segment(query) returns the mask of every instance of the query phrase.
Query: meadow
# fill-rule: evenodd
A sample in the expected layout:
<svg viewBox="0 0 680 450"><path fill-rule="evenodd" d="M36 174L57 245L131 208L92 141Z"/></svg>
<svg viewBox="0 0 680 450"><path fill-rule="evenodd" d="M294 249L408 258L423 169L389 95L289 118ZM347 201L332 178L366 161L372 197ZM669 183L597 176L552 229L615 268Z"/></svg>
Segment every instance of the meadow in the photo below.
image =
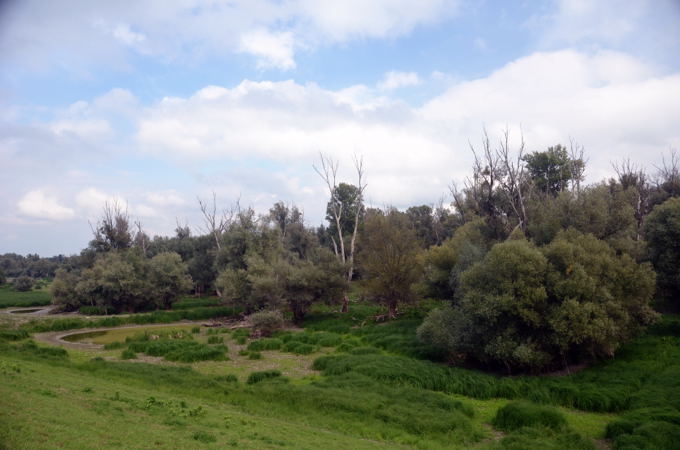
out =
<svg viewBox="0 0 680 450"><path fill-rule="evenodd" d="M266 338L252 339L248 328L207 327L201 322L226 312L206 300L188 300L177 310L120 317L41 318L27 321L5 313L0 338L0 448L296 448L445 448L522 449L675 448L680 436L680 318L668 315L645 335L624 347L614 359L569 375L505 377L444 365L436 350L419 343L414 333L427 307L406 311L396 320L377 324L373 318L380 311L372 304L353 303L349 314L341 314L321 306L312 311L301 329L286 329ZM71 337L72 344L65 347L43 344L35 334L85 328L85 334ZM95 327L113 328L102 332L90 332ZM94 345L77 347L78 341Z"/></svg>

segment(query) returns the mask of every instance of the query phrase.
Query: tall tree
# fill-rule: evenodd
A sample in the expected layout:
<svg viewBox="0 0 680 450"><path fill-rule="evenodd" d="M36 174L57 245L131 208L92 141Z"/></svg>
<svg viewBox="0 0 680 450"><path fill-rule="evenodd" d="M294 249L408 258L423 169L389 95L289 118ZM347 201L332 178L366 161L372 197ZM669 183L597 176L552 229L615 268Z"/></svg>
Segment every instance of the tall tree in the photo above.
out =
<svg viewBox="0 0 680 450"><path fill-rule="evenodd" d="M130 220L127 208L123 208L117 201L110 202L106 202L104 206L102 216L95 226L91 226L94 237L90 244L93 249L98 252L105 252L113 250L123 250L131 247L133 240L132 234L130 228Z"/></svg>
<svg viewBox="0 0 680 450"><path fill-rule="evenodd" d="M657 286L659 293L669 309L673 311L680 311L680 198L670 198L660 205L656 206L648 216L645 226L646 236L650 253L650 259L655 268L658 275Z"/></svg>
<svg viewBox="0 0 680 450"><path fill-rule="evenodd" d="M331 197L327 209L329 221L335 228L331 234L335 255L347 269L346 278L348 282L352 281L354 273L354 264L356 245L360 221L363 213L363 196L366 186L364 179L363 158L354 157L354 163L357 175L357 185L352 189L344 183L338 185L337 180L338 163L322 153L320 157L321 161L321 167L313 166L315 170L324 181ZM349 236L349 247L346 242L347 237L343 232L343 224L347 219L351 220L352 230ZM344 313L348 310L348 298L345 294L342 309Z"/></svg>
<svg viewBox="0 0 680 450"><path fill-rule="evenodd" d="M541 152L533 152L525 156L526 167L536 188L541 192L554 196L560 192L567 189L570 183L575 183L580 180L573 177L582 175L582 168L586 165L582 159L573 160L564 146L559 144Z"/></svg>
<svg viewBox="0 0 680 450"><path fill-rule="evenodd" d="M366 217L361 238L361 252L359 258L366 290L377 302L386 304L388 308L388 314L391 319L396 316L398 305L415 300L414 285L423 276L418 256L420 249L418 239L405 214L391 208L385 214L371 214Z"/></svg>

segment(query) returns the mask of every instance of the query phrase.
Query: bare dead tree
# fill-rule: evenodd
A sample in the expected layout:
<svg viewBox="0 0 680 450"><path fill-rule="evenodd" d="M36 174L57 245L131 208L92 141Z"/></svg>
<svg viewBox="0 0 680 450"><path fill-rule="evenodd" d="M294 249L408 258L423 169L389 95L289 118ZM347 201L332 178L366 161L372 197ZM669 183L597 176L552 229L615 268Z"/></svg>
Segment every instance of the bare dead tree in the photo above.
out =
<svg viewBox="0 0 680 450"><path fill-rule="evenodd" d="M570 168L572 188L572 192L575 192L577 198L580 194L580 184L584 179L584 175L587 161L584 158L584 147L574 139L570 137Z"/></svg>
<svg viewBox="0 0 680 450"><path fill-rule="evenodd" d="M676 149L671 148L669 160L662 156L662 162L661 166L654 166L657 170L656 181L657 189L662 190L673 196L680 195L680 157L679 157Z"/></svg>
<svg viewBox="0 0 680 450"><path fill-rule="evenodd" d="M207 232L213 236L215 241L215 245L218 252L221 250L221 239L222 235L226 230L233 218L233 211L229 212L223 210L220 214L217 213L216 193L213 190L212 195L212 206L197 197L200 209L203 215L204 223ZM216 288L216 292L219 297L222 297L222 294L218 288Z"/></svg>
<svg viewBox="0 0 680 450"><path fill-rule="evenodd" d="M634 163L628 157L618 162L611 163L614 170L617 175L617 179L624 191L633 190L635 197L633 204L634 214L636 221L636 240L641 241L643 232L644 218L649 212L650 207L649 200L650 189L645 171L643 167Z"/></svg>
<svg viewBox="0 0 680 450"><path fill-rule="evenodd" d="M130 220L127 208L127 204L124 209L116 199L112 202L105 202L102 213L102 217L95 226L90 223L90 227L94 236L92 243L97 251L119 250L129 248L132 243L132 237L130 231Z"/></svg>
<svg viewBox="0 0 680 450"><path fill-rule="evenodd" d="M510 150L509 137L509 131L506 127L504 131L497 154L498 159L504 167L503 174L505 175L501 179L502 191L506 197L518 221L517 227L526 232L527 216L525 205L525 198L523 190L525 176L523 156L525 148L525 142L522 133L520 145L516 153L516 158L512 159Z"/></svg>
<svg viewBox="0 0 680 450"><path fill-rule="evenodd" d="M199 197L197 198L204 221L204 226L207 232L214 237L216 247L218 251L221 250L221 236L227 228L233 216L233 211L229 213L223 210L219 215L217 211L216 194L213 190L212 195L212 206L205 202Z"/></svg>
<svg viewBox="0 0 680 450"><path fill-rule="evenodd" d="M344 213L343 208L343 204L337 196L337 174L339 163L337 160L333 160L329 157L320 152L321 168L313 165L314 169L325 182L330 193L331 198L330 205L330 212L336 224L336 228L338 233L338 237L337 242L334 236L330 236L336 256L344 263L346 263L344 244L342 233L341 221Z"/></svg>
<svg viewBox="0 0 680 450"><path fill-rule="evenodd" d="M504 215L503 211L499 209L496 199L497 189L504 174L504 168L498 151L492 150L487 131L483 130L482 148L479 154L471 142L469 145L474 157L473 168L473 179L467 178L465 182L467 196L471 195L477 211L480 215L487 218L487 222L497 237L501 236L504 225Z"/></svg>
<svg viewBox="0 0 680 450"><path fill-rule="evenodd" d="M352 280L354 268L354 259L359 223L361 212L361 205L363 202L363 193L367 185L362 180L364 174L363 163L363 157L358 158L355 154L353 158L355 168L357 173L358 189L357 198L354 199L354 204L358 205L354 212L354 225L350 243L350 249L348 261L349 262L348 275L348 281Z"/></svg>
<svg viewBox="0 0 680 450"><path fill-rule="evenodd" d="M338 196L338 188L337 177L339 162L320 152L321 167L313 165L314 169L325 182L331 196L330 207L330 212L336 226L337 236L337 242L335 236L331 236L335 254L347 268L347 282L351 281L353 277L356 245L364 193L366 186L364 179L363 157L358 157L354 155L353 160L357 176L357 188L355 196L351 201L357 207L345 212L345 206ZM346 214L353 214L353 228L349 244L349 252L346 251L346 245L341 223ZM348 311L348 299L345 293L343 301L343 312Z"/></svg>
<svg viewBox="0 0 680 450"><path fill-rule="evenodd" d="M137 246L142 250L142 254L146 257L148 249L149 241L148 235L144 232L142 224L140 220L136 220L134 223L136 230L134 241Z"/></svg>

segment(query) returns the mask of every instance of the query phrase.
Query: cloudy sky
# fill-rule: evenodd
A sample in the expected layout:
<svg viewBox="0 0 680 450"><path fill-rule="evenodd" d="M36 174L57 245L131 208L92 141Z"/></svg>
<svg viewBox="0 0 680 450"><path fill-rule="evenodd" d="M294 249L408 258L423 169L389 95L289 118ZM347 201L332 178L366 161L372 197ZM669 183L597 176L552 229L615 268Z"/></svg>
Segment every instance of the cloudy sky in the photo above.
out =
<svg viewBox="0 0 680 450"><path fill-rule="evenodd" d="M522 132L529 152L574 141L586 148L588 181L595 182L611 175L611 162L629 158L653 172L663 156L680 147L680 8L678 0L557 0L553 1L383 0L150 0L146 1L12 0L0 2L0 253L74 254L84 248L91 237L89 222L96 221L106 200L118 199L151 235L172 235L178 220L200 233L201 222L197 198L210 199L214 191L219 208L231 208L237 200L263 213L278 200L303 208L308 226L321 224L328 192L313 168L321 152L339 161L339 179L355 182L352 155L363 155L370 205L403 207L447 201L448 186L469 174L472 156L468 144L478 145L485 127L494 144L507 126L515 140Z"/></svg>

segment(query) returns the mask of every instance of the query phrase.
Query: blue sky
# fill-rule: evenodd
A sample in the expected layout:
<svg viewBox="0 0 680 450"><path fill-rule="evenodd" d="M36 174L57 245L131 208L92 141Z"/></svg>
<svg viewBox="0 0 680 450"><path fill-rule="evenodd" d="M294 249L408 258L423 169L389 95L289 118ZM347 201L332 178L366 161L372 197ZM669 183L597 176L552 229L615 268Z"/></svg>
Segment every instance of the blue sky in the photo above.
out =
<svg viewBox="0 0 680 450"><path fill-rule="evenodd" d="M150 234L171 235L178 221L202 232L197 197L209 199L214 191L220 208L229 209L237 201L264 213L278 200L303 208L308 226L321 224L328 192L312 166L322 152L340 162L340 180L355 183L352 155L363 155L369 203L376 207L448 203L448 185L462 182L470 172L472 156L468 144L478 145L485 127L494 143L506 126L516 144L522 134L528 151L544 150L552 144L576 142L586 150L588 182L597 182L612 174L611 163L628 157L651 172L680 145L680 6L675 0L564 0L546 1L378 0L118 1L29 1L0 2L0 253L72 254L81 251L91 237L89 223L97 221L105 201L119 200Z"/></svg>

